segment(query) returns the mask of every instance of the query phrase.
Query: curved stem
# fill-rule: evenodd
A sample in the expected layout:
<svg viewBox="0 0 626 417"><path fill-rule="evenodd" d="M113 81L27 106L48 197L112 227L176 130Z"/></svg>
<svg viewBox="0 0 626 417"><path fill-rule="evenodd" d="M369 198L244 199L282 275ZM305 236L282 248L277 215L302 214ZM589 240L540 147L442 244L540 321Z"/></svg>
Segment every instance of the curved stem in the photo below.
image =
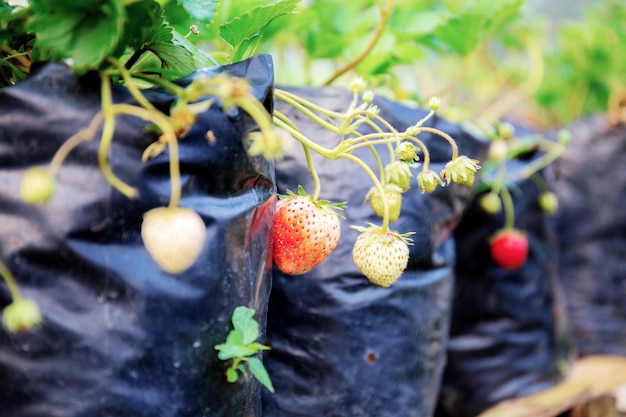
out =
<svg viewBox="0 0 626 417"><path fill-rule="evenodd" d="M308 147L303 144L303 148L308 168L312 176L314 184L314 192L312 195L313 200L316 201L318 200L321 190L321 182L312 162L310 151Z"/></svg>
<svg viewBox="0 0 626 417"><path fill-rule="evenodd" d="M458 147L454 139L446 133L438 129L429 127L420 127L419 130L422 131L433 133L444 138L445 139L449 142L452 148L452 156L451 160L457 159L458 155Z"/></svg>
<svg viewBox="0 0 626 417"><path fill-rule="evenodd" d="M565 150L565 146L559 143L555 143L551 149L539 158L524 166L524 168L518 171L519 178L528 178L537 172L546 167L560 157Z"/></svg>
<svg viewBox="0 0 626 417"><path fill-rule="evenodd" d="M47 171L53 176L56 174L60 167L71 151L83 142L86 142L94 137L98 128L101 124L103 120L103 115L101 111L93 117L88 127L83 129L82 129L68 139L59 147L48 166Z"/></svg>
<svg viewBox="0 0 626 417"><path fill-rule="evenodd" d="M115 127L115 115L113 111L110 83L108 76L101 74L101 100L102 112L104 121L100 144L98 150L98 163L101 171L106 181L114 188L127 197L133 199L136 195L136 190L118 178L112 171L108 163L108 153L113 139Z"/></svg>
<svg viewBox="0 0 626 417"><path fill-rule="evenodd" d="M393 0L387 0L387 8L383 7L381 0L377 0L376 2L381 14L381 18L372 38L364 50L356 57L345 65L334 72L331 76L323 85L330 85L338 78L358 65L373 49L381 37L391 16L393 8Z"/></svg>
<svg viewBox="0 0 626 417"><path fill-rule="evenodd" d="M336 111L329 110L316 104L297 95L281 89L277 88L275 90L275 97L291 104L298 108L304 107L318 112L326 115L332 118L344 118L346 117L345 113L336 112ZM296 106L293 104L298 104L302 106Z"/></svg>
<svg viewBox="0 0 626 417"><path fill-rule="evenodd" d="M337 159L337 155L331 150L321 146L304 135L297 129L288 124L280 119L274 117L274 124L288 132L289 134L305 146L326 158L332 160Z"/></svg>
<svg viewBox="0 0 626 417"><path fill-rule="evenodd" d="M504 228L507 229L513 229L515 222L515 217L514 206L512 198L510 192L506 186L502 186L499 193L501 197L503 205L505 219Z"/></svg>
<svg viewBox="0 0 626 417"><path fill-rule="evenodd" d="M21 299L21 294L19 288L15 279L12 273L8 267L0 260L0 276L5 282L9 291L13 301Z"/></svg>
<svg viewBox="0 0 626 417"><path fill-rule="evenodd" d="M181 186L180 167L178 141L173 127L170 121L166 116L159 112L153 112L147 109L127 104L116 104L110 107L113 114L123 114L130 115L155 124L160 128L163 133L163 137L167 142L169 150L169 164L170 170L171 192L169 207L178 207L182 193Z"/></svg>
<svg viewBox="0 0 626 417"><path fill-rule="evenodd" d="M370 177L381 196L385 196L384 188L379 180L369 166L363 161L359 158L351 154L347 153L339 153L338 157L350 160L354 162L362 168L367 174ZM383 202L384 212L382 228L385 233L388 231L389 223L389 208L387 198L382 198Z"/></svg>
<svg viewBox="0 0 626 417"><path fill-rule="evenodd" d="M314 121L320 125L324 128L332 132L337 134L341 134L340 129L336 126L332 124L321 118L310 109L306 107L301 103L295 100L291 97L286 95L284 96L280 96L276 93L276 97L279 98L288 104L299 110ZM343 118L346 116L342 114L334 114L330 117L339 117ZM313 109L317 109L319 107L311 104Z"/></svg>
<svg viewBox="0 0 626 417"><path fill-rule="evenodd" d="M113 58L109 58L109 61L113 63L119 70L122 77L125 82L126 87L134 99L143 107L150 110L154 111L158 111L145 97L141 92L133 81L131 76L127 68L117 60Z"/></svg>

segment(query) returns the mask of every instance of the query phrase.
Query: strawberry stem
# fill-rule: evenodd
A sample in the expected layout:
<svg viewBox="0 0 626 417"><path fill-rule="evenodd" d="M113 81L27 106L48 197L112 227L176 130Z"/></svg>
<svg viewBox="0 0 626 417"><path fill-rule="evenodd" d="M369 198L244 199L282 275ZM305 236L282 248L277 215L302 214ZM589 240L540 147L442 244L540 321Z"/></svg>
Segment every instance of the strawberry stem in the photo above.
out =
<svg viewBox="0 0 626 417"><path fill-rule="evenodd" d="M112 171L108 163L108 153L113 139L115 127L115 114L113 110L110 82L109 77L101 73L101 100L102 112L104 120L100 144L98 150L98 163L101 171L104 177L111 186L127 197L133 199L136 195L136 190L119 179Z"/></svg>
<svg viewBox="0 0 626 417"><path fill-rule="evenodd" d="M59 171L60 167L71 151L83 142L86 142L94 137L98 128L103 120L103 115L101 111L93 117L88 127L79 131L66 140L58 149L49 164L47 169L50 174L54 176Z"/></svg>
<svg viewBox="0 0 626 417"><path fill-rule="evenodd" d="M380 39L392 14L393 8L393 0L387 0L386 8L382 5L382 0L376 0L376 3L381 15L380 21L376 28L375 33L366 47L359 55L342 67L336 70L327 81L324 82L324 85L329 85L342 75L346 73L358 65L364 58L368 56Z"/></svg>
<svg viewBox="0 0 626 417"><path fill-rule="evenodd" d="M515 217L514 206L512 198L507 186L502 186L499 192L502 200L504 212L504 229L513 229L515 224Z"/></svg>
<svg viewBox="0 0 626 417"><path fill-rule="evenodd" d="M311 156L309 148L303 145L303 149L305 154L307 165L312 176L314 184L314 192L311 197L312 197L313 201L317 201L319 197L321 189L321 183L318 175L314 167Z"/></svg>
<svg viewBox="0 0 626 417"><path fill-rule="evenodd" d="M371 179L380 195L384 197L386 194L383 186L379 180L371 169L366 163L356 156L349 153L341 153L336 156L353 161L363 169ZM388 230L389 226L389 207L388 203L387 198L382 198L383 204L383 213L384 211L383 222L381 228L385 234Z"/></svg>
<svg viewBox="0 0 626 417"><path fill-rule="evenodd" d="M0 260L0 276L5 282L12 298L14 301L22 298L19 288L15 279L12 273L8 267Z"/></svg>

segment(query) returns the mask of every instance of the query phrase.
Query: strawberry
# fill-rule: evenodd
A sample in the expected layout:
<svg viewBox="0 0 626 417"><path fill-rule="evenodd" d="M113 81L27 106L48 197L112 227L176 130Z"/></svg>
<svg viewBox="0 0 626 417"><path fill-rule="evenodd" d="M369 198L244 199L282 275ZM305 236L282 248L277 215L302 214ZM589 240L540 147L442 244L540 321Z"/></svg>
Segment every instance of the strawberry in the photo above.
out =
<svg viewBox="0 0 626 417"><path fill-rule="evenodd" d="M55 191L56 187L55 177L46 170L40 167L33 167L26 171L20 183L20 193L24 202L31 204L41 204L47 202L51 197Z"/></svg>
<svg viewBox="0 0 626 417"><path fill-rule="evenodd" d="M383 287L388 287L396 281L402 274L408 265L409 255L408 245L410 240L406 237L410 234L399 234L395 232L383 230L381 226L371 225L368 228L356 226L352 227L361 232L354 245L352 253L354 265L374 284Z"/></svg>
<svg viewBox="0 0 626 417"><path fill-rule="evenodd" d="M333 204L325 200L316 201L305 193L303 188L299 185L297 194L290 191L277 202L273 228L273 260L276 267L284 273L292 275L299 275L308 272L327 258L337 245L340 237L340 219L335 209L343 209L343 203Z"/></svg>
<svg viewBox="0 0 626 417"><path fill-rule="evenodd" d="M389 212L389 221L392 222L398 220L401 211L402 199L402 189L398 186L394 184L386 184L384 187L385 195L387 201ZM375 214L380 217L384 217L384 205L383 198L376 187L373 187L366 196L366 200L369 200L370 205Z"/></svg>
<svg viewBox="0 0 626 417"><path fill-rule="evenodd" d="M519 269L525 262L527 258L529 248L527 236L521 231L516 229L499 229L491 238L489 244L491 255L496 264L503 268L511 271Z"/></svg>
<svg viewBox="0 0 626 417"><path fill-rule="evenodd" d="M201 253L206 237L206 227L201 217L193 209L177 207L157 207L145 213L142 224L141 233L145 247L155 262L165 271L171 274L178 274L183 272L193 264Z"/></svg>

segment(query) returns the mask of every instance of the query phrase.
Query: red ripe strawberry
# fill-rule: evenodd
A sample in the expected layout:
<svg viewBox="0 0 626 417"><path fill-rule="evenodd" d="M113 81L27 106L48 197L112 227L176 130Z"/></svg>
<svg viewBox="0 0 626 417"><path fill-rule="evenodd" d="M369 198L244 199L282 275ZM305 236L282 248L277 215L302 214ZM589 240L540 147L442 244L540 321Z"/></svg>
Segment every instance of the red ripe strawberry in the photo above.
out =
<svg viewBox="0 0 626 417"><path fill-rule="evenodd" d="M388 287L394 283L402 274L407 266L409 258L409 251L408 247L409 241L406 234L400 234L389 231L384 231L380 226L372 225L367 228L356 226L352 227L361 232L354 245L352 255L355 266L374 284L383 287Z"/></svg>
<svg viewBox="0 0 626 417"><path fill-rule="evenodd" d="M308 272L327 258L337 245L340 237L340 218L334 209L343 209L343 204L332 204L324 200L315 201L305 193L300 185L297 195L291 192L277 201L273 229L273 260L276 267L284 273L292 275L299 275Z"/></svg>
<svg viewBox="0 0 626 417"><path fill-rule="evenodd" d="M493 259L496 263L503 268L511 271L519 269L526 261L529 249L528 240L525 234L519 230L513 229L501 229L494 234L490 240L490 252Z"/></svg>

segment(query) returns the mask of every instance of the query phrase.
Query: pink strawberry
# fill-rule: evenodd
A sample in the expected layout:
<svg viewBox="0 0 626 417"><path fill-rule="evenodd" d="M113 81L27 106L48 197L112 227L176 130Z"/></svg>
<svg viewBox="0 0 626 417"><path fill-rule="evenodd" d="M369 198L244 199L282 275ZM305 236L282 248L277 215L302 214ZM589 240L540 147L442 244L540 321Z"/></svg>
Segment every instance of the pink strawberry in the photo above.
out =
<svg viewBox="0 0 626 417"><path fill-rule="evenodd" d="M361 231L354 245L352 255L355 266L374 284L383 287L388 287L396 281L402 274L408 265L409 255L409 250L408 246L410 239L407 238L408 234L399 234L395 232L385 231L379 226L371 225L367 228L357 226L353 226L354 229Z"/></svg>
<svg viewBox="0 0 626 417"><path fill-rule="evenodd" d="M324 200L315 201L305 193L304 189L300 186L297 194L290 192L277 202L273 229L273 260L277 268L286 274L295 275L303 274L309 271L326 259L337 245L340 237L340 218L334 209L343 209L343 203L332 204Z"/></svg>
<svg viewBox="0 0 626 417"><path fill-rule="evenodd" d="M527 236L520 230L507 228L497 231L492 237L489 242L491 255L496 264L503 268L511 271L519 269L526 261L528 255L529 247Z"/></svg>

